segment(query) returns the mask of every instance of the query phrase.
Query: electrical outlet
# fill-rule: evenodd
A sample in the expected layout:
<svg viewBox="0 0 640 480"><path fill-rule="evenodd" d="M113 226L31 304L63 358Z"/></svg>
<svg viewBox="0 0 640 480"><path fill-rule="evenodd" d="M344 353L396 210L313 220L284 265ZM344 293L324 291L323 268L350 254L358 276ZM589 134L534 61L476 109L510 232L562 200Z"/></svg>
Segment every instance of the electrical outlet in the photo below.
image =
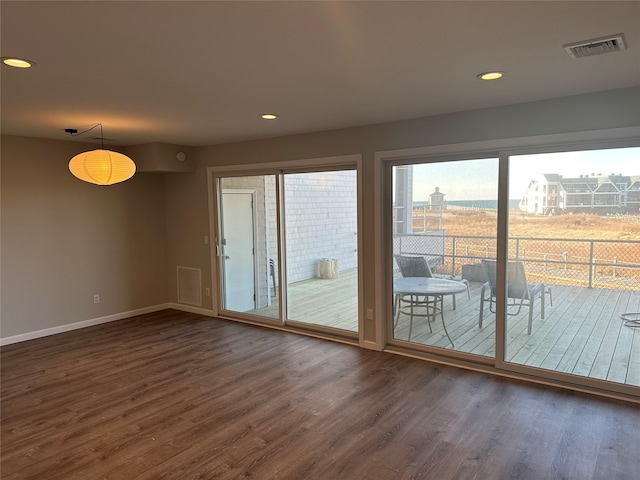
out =
<svg viewBox="0 0 640 480"><path fill-rule="evenodd" d="M206 287L208 288L205 288L205 296L209 297L210 295L210 288Z"/></svg>
<svg viewBox="0 0 640 480"><path fill-rule="evenodd" d="M95 294L93 297L94 304L99 304L100 302L100 298L99 294Z"/></svg>
<svg viewBox="0 0 640 480"><path fill-rule="evenodd" d="M367 320L373 320L374 318L374 310L372 309L367 309L366 312L366 316Z"/></svg>

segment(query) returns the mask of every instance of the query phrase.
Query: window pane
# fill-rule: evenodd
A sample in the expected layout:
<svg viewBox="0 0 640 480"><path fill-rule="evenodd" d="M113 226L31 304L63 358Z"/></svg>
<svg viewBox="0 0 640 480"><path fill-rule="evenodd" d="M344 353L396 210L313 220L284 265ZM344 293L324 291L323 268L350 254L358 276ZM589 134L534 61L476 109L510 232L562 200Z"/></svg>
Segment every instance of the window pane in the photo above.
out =
<svg viewBox="0 0 640 480"><path fill-rule="evenodd" d="M353 331L358 330L357 220L357 181L356 170L290 174L284 175L285 208L288 319L313 324Z"/></svg>
<svg viewBox="0 0 640 480"><path fill-rule="evenodd" d="M514 273L507 281L513 289L507 318L506 361L539 368L633 385L640 385L640 330L638 326L640 307L640 148L616 149L513 156L510 160L510 197L520 201L509 213L509 259L522 267L521 274ZM541 313L544 299L544 319Z"/></svg>
<svg viewBox="0 0 640 480"><path fill-rule="evenodd" d="M480 293L486 278L481 260L496 257L498 160L484 159L397 166L393 168L393 267L394 297L393 338L419 344L433 346L490 357L495 356L495 322L479 326Z"/></svg>
<svg viewBox="0 0 640 480"><path fill-rule="evenodd" d="M229 177L220 179L221 200L220 213L221 220L222 272L222 282L223 288L222 303L224 309L239 312L244 312L271 318L279 318L277 287L277 235L275 175L261 175L259 176Z"/></svg>

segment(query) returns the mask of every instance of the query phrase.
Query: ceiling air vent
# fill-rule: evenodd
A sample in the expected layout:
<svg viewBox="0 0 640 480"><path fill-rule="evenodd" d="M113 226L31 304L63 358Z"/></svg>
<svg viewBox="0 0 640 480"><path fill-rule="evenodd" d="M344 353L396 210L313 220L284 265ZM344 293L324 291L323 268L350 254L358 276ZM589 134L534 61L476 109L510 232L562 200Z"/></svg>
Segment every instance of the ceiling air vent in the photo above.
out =
<svg viewBox="0 0 640 480"><path fill-rule="evenodd" d="M623 33L615 35L593 39L575 43L563 45L563 47L570 56L574 58L579 58L613 52L626 49Z"/></svg>

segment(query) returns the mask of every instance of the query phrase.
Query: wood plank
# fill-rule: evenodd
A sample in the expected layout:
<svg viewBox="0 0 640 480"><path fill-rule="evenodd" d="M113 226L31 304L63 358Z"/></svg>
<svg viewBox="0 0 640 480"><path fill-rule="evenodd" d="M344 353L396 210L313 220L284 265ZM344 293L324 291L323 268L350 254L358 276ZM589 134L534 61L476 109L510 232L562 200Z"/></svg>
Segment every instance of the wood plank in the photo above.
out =
<svg viewBox="0 0 640 480"><path fill-rule="evenodd" d="M640 328L625 327L633 332L633 340L627 373L626 383L632 385L640 386ZM640 292L634 292L629 304L629 312L640 312Z"/></svg>
<svg viewBox="0 0 640 480"><path fill-rule="evenodd" d="M567 348L555 369L560 372L573 373L579 374L579 366L581 362L585 362L585 353L593 352L593 358L601 341L601 336L598 332L603 322L599 322L599 316L591 315L587 321L583 321L579 329L571 343ZM604 305L599 313L606 312L614 305L618 297L615 293L609 295L607 299L608 305Z"/></svg>
<svg viewBox="0 0 640 480"><path fill-rule="evenodd" d="M507 340L508 339L506 359L510 362L533 366L540 366L557 340L561 333L565 332L572 316L567 314L578 304L579 291L560 289L553 285L552 289L555 298L553 306L547 305L545 310L545 319L541 319L541 306L537 305L539 312L534 315L534 321L532 325L532 335L527 334L528 324L523 323L522 314L520 321L519 328L512 326L512 322L508 320ZM524 314L529 315L525 310Z"/></svg>
<svg viewBox="0 0 640 480"><path fill-rule="evenodd" d="M557 306L560 311L558 315L553 317L556 321L555 322L547 321L536 330L535 336L524 337L520 336L520 341L526 340L526 344L527 348L522 348L513 359L513 362L532 366L536 366L544 360L551 349L568 325L578 325L584 322L590 310L597 303L597 297L588 294L588 292L582 292L577 299L569 304L569 302L564 302ZM573 332L569 333L573 336Z"/></svg>
<svg viewBox="0 0 640 480"><path fill-rule="evenodd" d="M524 308L520 315L507 318L506 361L551 370L583 376L592 376L635 385L640 383L639 363L640 333L629 334L615 329L620 326L612 321L611 312L626 308L618 304L622 292L637 299L640 292L628 290L592 289L559 285L553 285L554 306L547 305L545 320L540 319L540 301L536 302L532 335L527 334L527 312ZM357 271L342 271L337 279L314 279L290 285L290 289L295 292L293 319L306 319L309 323L357 331L357 293L354 288L357 281ZM457 351L490 357L495 356L495 314L486 314L482 329L477 327L481 282L471 282L471 300L462 294L456 296L457 309L453 311L451 297L445 297L445 321ZM431 323L432 333L424 319L415 319L410 342L445 349L452 349L439 318ZM394 339L408 340L409 317L402 314L394 331Z"/></svg>
<svg viewBox="0 0 640 480"><path fill-rule="evenodd" d="M528 364L551 370L557 370L559 364L567 352L571 349L579 351L584 348L585 339L588 339L601 313L607 309L608 305L615 305L617 297L613 291L608 290L601 292L605 295L599 295L590 308L587 316L581 318L581 312L585 311L586 302L577 301L572 303L578 310L578 316L573 318L572 311L568 309L560 314L560 320L553 327L549 329L541 345L530 359Z"/></svg>
<svg viewBox="0 0 640 480"><path fill-rule="evenodd" d="M622 306L617 304L607 315L604 322L605 330L600 347L594 359L589 373L589 377L602 379L606 379L609 374L621 331L623 322L620 319L620 313L625 312L628 302L628 295L623 297L625 302ZM621 378L626 377L626 369L628 365L628 355L624 368L625 371Z"/></svg>
<svg viewBox="0 0 640 480"><path fill-rule="evenodd" d="M351 269L340 272L338 277L334 279L312 279L288 284L288 295L289 319L294 321L341 329L357 333L358 325L358 302L357 269ZM248 312L270 318L278 318L279 299L274 297L270 306Z"/></svg>
<svg viewBox="0 0 640 480"><path fill-rule="evenodd" d="M363 479L430 478L631 478L640 468L640 461L633 446L640 442L640 410L632 404L504 379L413 359L292 334L168 310L3 347L0 351L2 420L2 479L49 479L248 478Z"/></svg>
<svg viewBox="0 0 640 480"><path fill-rule="evenodd" d="M598 354L590 375L595 378L606 370L605 378L610 381L619 382L624 383L627 375L633 337L633 333L623 326L623 322L620 315L628 310L630 296L629 292L623 292L620 296L620 300L611 313L611 318L605 336L609 341L603 342L602 347Z"/></svg>

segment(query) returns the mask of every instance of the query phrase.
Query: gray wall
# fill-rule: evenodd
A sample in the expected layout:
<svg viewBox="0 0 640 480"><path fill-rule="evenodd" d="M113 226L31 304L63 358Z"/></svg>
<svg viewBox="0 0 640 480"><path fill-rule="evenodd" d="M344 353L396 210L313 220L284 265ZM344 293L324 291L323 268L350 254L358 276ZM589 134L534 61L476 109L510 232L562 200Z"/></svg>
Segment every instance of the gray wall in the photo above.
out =
<svg viewBox="0 0 640 480"><path fill-rule="evenodd" d="M3 338L164 303L169 299L167 288L167 251L163 176L156 174L137 174L129 181L109 187L91 185L77 179L70 174L67 166L71 156L96 146L70 142L2 136L1 231L1 334ZM96 292L102 298L99 304L93 304L93 296Z"/></svg>
<svg viewBox="0 0 640 480"><path fill-rule="evenodd" d="M374 171L373 156L375 151L547 134L575 132L640 125L640 87L368 126L247 142L195 148L196 172L180 174L139 174L123 184L110 187L98 187L82 183L67 172L68 159L88 147L77 143L2 136L1 233L1 337L6 337L176 300L176 265L202 268L203 288L211 287L211 263L209 246L204 244L203 237L209 235L209 221L206 170L208 166L274 162L352 154L362 154L363 252L364 304L373 309L375 292L373 237L374 219L381 213L374 209ZM364 339L375 341L377 334L374 323L366 322ZM93 293L101 293L102 303L94 306L92 299ZM204 297L204 308L212 308L211 297Z"/></svg>

